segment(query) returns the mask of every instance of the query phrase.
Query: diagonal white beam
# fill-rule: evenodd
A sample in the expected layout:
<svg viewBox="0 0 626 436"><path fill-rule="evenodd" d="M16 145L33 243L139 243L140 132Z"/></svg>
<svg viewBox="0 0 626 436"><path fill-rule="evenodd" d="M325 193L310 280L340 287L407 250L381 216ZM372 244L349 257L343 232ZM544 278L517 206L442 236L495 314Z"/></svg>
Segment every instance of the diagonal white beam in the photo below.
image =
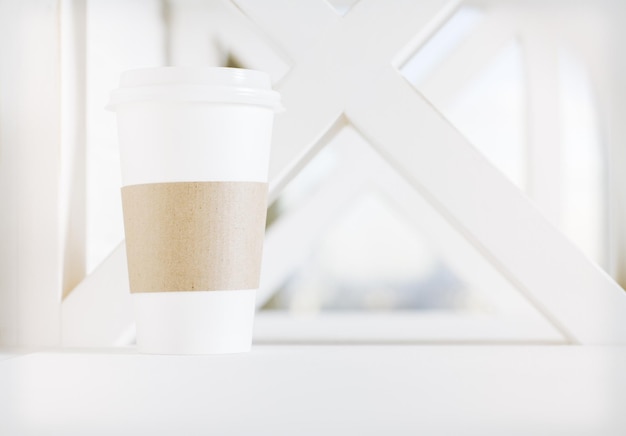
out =
<svg viewBox="0 0 626 436"><path fill-rule="evenodd" d="M362 191L371 171L370 167L361 165L361 162L348 162L334 170L332 174L326 177L322 185L299 207L293 211L288 211L267 231L264 246L262 272L259 292L257 296L257 307L261 307L279 288L296 268L304 262L322 233L337 214L341 212L342 207Z"/></svg>
<svg viewBox="0 0 626 436"><path fill-rule="evenodd" d="M484 258L479 251L426 201L395 169L376 154L378 158L375 170L370 172L370 184L378 189L392 202L396 209L404 213L414 225L422 231L425 237L450 269L472 289L479 291L489 299L495 306L498 314L516 316L521 314L545 325L546 320L538 321L542 314L538 308L530 306L528 302L511 283ZM554 330L553 326L548 329Z"/></svg>
<svg viewBox="0 0 626 436"><path fill-rule="evenodd" d="M267 38L259 37L256 26L229 1L211 1L177 0L166 2L165 22L167 33L167 65L202 65L223 66L230 56L243 63L245 68L257 69L267 72L275 83L288 72L288 66L268 42Z"/></svg>
<svg viewBox="0 0 626 436"><path fill-rule="evenodd" d="M391 62L390 54L394 55L407 46L411 50L426 40L451 15L461 2L460 0L434 0L382 2L378 0L359 0L344 18L340 17L325 0L304 0L296 2L285 0L269 0L261 2L253 0L232 0L236 5L296 64L311 59L311 53L321 49L330 53L338 49L348 54L343 48L348 46L348 51L353 51L355 47L367 48L359 54L359 59L366 59L376 56Z"/></svg>
<svg viewBox="0 0 626 436"><path fill-rule="evenodd" d="M355 126L398 170L445 217L542 311L550 316L551 321L572 341L587 344L626 343L626 330L617 315L626 313L626 295L618 285L574 247L572 243L552 226L519 190L515 187L474 148L467 141L450 123L407 82L390 68L370 88L372 92L351 101L346 114Z"/></svg>
<svg viewBox="0 0 626 436"><path fill-rule="evenodd" d="M337 90L324 85L327 81L314 79L315 74L309 74L306 64L294 69L281 84L280 88L282 104L289 109L278 115L275 119L272 142L272 151L269 171L270 189L270 198L274 198L276 193L299 169L295 164L299 162L306 162L315 152L314 147L324 139L328 139L328 131L336 131L344 122L342 117L343 109L343 103L337 96ZM318 66L312 66L313 73L319 73L321 78L329 73Z"/></svg>
<svg viewBox="0 0 626 436"><path fill-rule="evenodd" d="M567 343L567 339L551 322L548 316L530 302L501 274L461 235L420 197L415 189L403 183L390 183L392 178L373 177L372 184L389 198L397 209L405 214L415 226L420 228L436 249L437 254L445 263L472 291L476 291L487 298L487 304L492 305L495 312L494 316L503 321L519 322L521 330L525 332L533 330L539 332L546 338Z"/></svg>
<svg viewBox="0 0 626 436"><path fill-rule="evenodd" d="M126 334L133 323L132 304L128 281L125 246L121 242L106 260L102 262L99 267L80 283L63 301L61 323L62 342L63 346L73 346L106 347L115 345L122 336Z"/></svg>
<svg viewBox="0 0 626 436"><path fill-rule="evenodd" d="M220 23L215 23L214 30L216 39L209 41L225 52L230 54L246 68L257 69L268 72L274 84L288 73L289 66L281 53L277 53L278 49L269 39L259 35L256 26L244 15L237 8L233 3L226 1L218 1L213 3L213 12Z"/></svg>
<svg viewBox="0 0 626 436"><path fill-rule="evenodd" d="M257 25L266 33L271 40L275 41L289 59L293 61L299 61L309 48L315 44L318 39L335 25L341 21L341 17L335 12L330 4L321 0L301 0L297 1L287 0L233 0L234 4L238 7Z"/></svg>

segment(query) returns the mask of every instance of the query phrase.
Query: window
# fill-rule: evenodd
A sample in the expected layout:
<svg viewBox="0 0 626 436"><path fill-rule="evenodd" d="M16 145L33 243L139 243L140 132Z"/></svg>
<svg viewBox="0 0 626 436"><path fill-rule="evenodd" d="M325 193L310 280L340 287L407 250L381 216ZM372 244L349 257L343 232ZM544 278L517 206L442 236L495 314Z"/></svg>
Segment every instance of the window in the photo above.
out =
<svg viewBox="0 0 626 436"><path fill-rule="evenodd" d="M122 70L155 65L226 65L267 70L278 88L288 82L311 47L322 41L337 67L349 67L354 59L365 62L369 81L389 85L384 93L374 83L360 105L344 101L314 130L302 161L288 156L280 165L309 163L293 177L275 178L286 186L277 190L268 216L266 264L260 297L260 328L285 322L313 325L300 332L311 340L327 340L348 317L363 328L359 333L342 335L345 340L367 340L377 336L361 316L378 318L388 325L399 323L378 339L424 340L425 336L400 334L407 325L432 317L458 330L472 330L461 320L476 317L506 323L510 337L559 341L559 331L532 298L535 285L518 280L533 274L509 268L517 259L494 255L497 244L473 222L465 222L453 208L455 171L441 178L412 174L400 157L412 158L409 150L388 153L381 142L410 145L406 135L415 135L435 151L464 136L472 145L453 148L474 160L476 148L491 164L477 158L471 163L501 182L495 167L526 194L547 218L602 267L618 277L623 248L619 247L624 227L616 218L623 207L617 192L621 162L607 157L619 155L619 135L607 118L617 116L610 97L614 91L608 51L599 50L608 44L615 5L606 3L578 5L507 3L495 1L467 2L455 10L441 10L422 2L403 6L349 1L315 2L273 10L248 0L227 2L170 0L122 1L90 0L69 28L82 32L68 32L68 16L61 14L63 49L47 37L46 53L77 54L75 63L51 64L65 79L58 94L66 105L76 100L84 122L85 181L85 205L64 197L51 225L60 230L50 243L62 251L71 208L84 208L86 217L86 243L86 270L95 274L75 290L97 293L98 270L122 275L116 254L123 235L119 190L120 179L114 115L102 109ZM355 17L376 15L394 32L381 32L378 39L389 41L388 60L372 66L362 59L382 48L370 43L370 51L358 45L369 37L366 32L352 39L336 30ZM64 162L46 173L54 194L54 174L60 170L64 192L74 179L68 176L72 163L63 147L50 148L56 152L45 159ZM1 69L4 86L0 95L9 110L19 78ZM71 119L52 96L40 110L41 119ZM54 8L36 16L31 26L46 22L45 35L58 35ZM13 143L15 122L0 113L2 145ZM3 165L29 169L27 159L10 147ZM2 186L22 214L38 209L17 201L15 180ZM415 110L415 122L440 122L439 112L447 119L435 128L408 126L405 109ZM7 247L17 247L17 219L6 217ZM85 86L72 98L68 70L76 71ZM37 59L55 58L30 49L33 59L19 67L36 71ZM268 340L296 340L296 336L278 336L282 327L260 334ZM3 56L12 56L23 48L5 38ZM73 260L58 254L59 262L47 261L51 270ZM377 131L376 120L389 116L388 126ZM19 304L12 293L3 302L7 308ZM415 19L408 31L401 8ZM36 247L27 223L20 230ZM397 111L375 112L390 101ZM507 182L500 191L518 195ZM482 335L477 329L464 339L474 340ZM65 312L80 297L63 302ZM7 274L6 283L19 283L15 275ZM108 301L113 308L129 302ZM62 12L74 6L61 1ZM466 206L462 218L472 218ZM84 298L96 310L95 299ZM355 33L365 24L351 26ZM418 135L433 130L430 138ZM306 77L312 87L316 78Z"/></svg>

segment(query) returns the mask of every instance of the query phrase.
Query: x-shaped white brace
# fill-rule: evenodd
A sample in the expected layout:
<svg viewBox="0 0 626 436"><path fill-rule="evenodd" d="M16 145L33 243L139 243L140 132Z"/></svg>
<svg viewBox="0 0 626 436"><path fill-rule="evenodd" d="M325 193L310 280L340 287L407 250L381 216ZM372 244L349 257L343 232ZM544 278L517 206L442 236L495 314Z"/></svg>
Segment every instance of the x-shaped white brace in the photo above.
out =
<svg viewBox="0 0 626 436"><path fill-rule="evenodd" d="M234 0L238 7L274 41L293 62L293 68L277 86L287 111L276 120L270 174L270 196L275 199L282 188L334 134L346 119L376 148L381 155L506 277L573 343L591 344L626 343L626 329L620 319L626 315L626 296L621 288L544 218L539 210L495 168L417 91L393 67L427 39L457 7L458 1L360 0L343 19L321 0L290 2L286 0Z"/></svg>
<svg viewBox="0 0 626 436"><path fill-rule="evenodd" d="M350 122L420 195L429 203L544 314L569 342L587 344L626 344L626 329L622 320L626 312L626 297L620 287L546 220L534 205L457 132L455 128L394 69L428 38L452 13L457 3L440 0L360 0L343 19L321 0L234 0L247 17L234 7L227 7L234 23L243 23L250 17L293 63L293 68L278 86L288 110L276 120L271 169L271 197L276 198L284 186L346 121ZM62 305L63 342L67 345L109 345L131 326L132 320L126 275L126 260L122 243L103 264L74 290Z"/></svg>

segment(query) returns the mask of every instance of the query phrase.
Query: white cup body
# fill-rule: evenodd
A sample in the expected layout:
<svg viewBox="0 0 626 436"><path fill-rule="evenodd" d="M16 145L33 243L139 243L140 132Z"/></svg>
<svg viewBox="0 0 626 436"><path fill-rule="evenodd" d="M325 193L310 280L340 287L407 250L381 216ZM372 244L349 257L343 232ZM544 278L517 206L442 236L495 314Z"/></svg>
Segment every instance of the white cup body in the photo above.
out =
<svg viewBox="0 0 626 436"><path fill-rule="evenodd" d="M239 104L184 102L141 102L122 106L117 111L123 186L151 183L213 181L234 181L267 182L273 112L270 108Z"/></svg>
<svg viewBox="0 0 626 436"><path fill-rule="evenodd" d="M112 105L117 113L123 186L177 182L267 182L273 116L276 102L263 101L268 92L269 81L258 72L251 72L252 79L237 77L234 86L229 75L229 69L195 68L160 68L145 70L145 75L135 72L121 82L122 101L112 98ZM224 290L214 289L170 292L136 292L132 295L136 322L138 350L143 353L160 354L206 354L250 351L255 307L255 289ZM261 88L261 96L254 94L255 86ZM242 70L232 70L233 74L242 75Z"/></svg>

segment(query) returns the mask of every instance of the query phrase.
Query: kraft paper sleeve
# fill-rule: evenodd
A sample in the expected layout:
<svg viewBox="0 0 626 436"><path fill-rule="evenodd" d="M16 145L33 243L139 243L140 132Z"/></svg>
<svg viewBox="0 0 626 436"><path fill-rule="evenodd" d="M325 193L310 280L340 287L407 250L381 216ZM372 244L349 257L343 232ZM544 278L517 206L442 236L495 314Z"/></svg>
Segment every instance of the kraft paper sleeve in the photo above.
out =
<svg viewBox="0 0 626 436"><path fill-rule="evenodd" d="M267 184L252 182L181 182L177 183L159 183L127 186L122 188L122 195L130 287L131 292L163 292L256 289L259 284L267 202Z"/></svg>

